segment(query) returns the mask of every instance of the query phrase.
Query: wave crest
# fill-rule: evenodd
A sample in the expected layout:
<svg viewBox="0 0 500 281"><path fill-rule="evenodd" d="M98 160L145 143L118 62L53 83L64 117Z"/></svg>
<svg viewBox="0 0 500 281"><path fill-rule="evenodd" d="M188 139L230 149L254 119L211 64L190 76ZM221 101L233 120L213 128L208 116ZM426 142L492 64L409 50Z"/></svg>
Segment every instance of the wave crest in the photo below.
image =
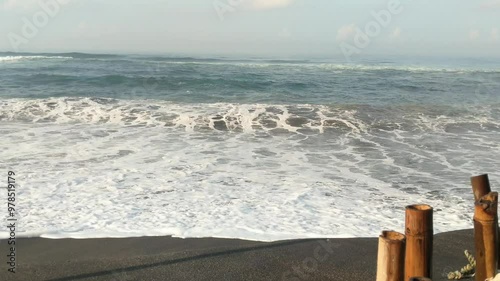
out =
<svg viewBox="0 0 500 281"><path fill-rule="evenodd" d="M377 130L390 131L395 130L413 132L439 131L444 132L467 132L481 130L500 131L499 112L497 107L477 109L466 113L461 109L443 107L402 106L378 107L363 105L345 105L333 106L304 104L300 105L234 104L223 103L209 104L186 104L147 100L133 100L129 101L104 98L50 98L46 99L12 99L3 101L0 111L0 121L7 122L112 124L124 126L164 127L179 128L189 131L226 131L251 133L260 132L273 134L296 133L307 135L329 133L341 134L360 133Z"/></svg>
<svg viewBox="0 0 500 281"><path fill-rule="evenodd" d="M62 56L42 56L36 55L34 56L6 56L0 57L0 62L12 62L16 61L33 60L53 59L61 60L72 59L72 57Z"/></svg>

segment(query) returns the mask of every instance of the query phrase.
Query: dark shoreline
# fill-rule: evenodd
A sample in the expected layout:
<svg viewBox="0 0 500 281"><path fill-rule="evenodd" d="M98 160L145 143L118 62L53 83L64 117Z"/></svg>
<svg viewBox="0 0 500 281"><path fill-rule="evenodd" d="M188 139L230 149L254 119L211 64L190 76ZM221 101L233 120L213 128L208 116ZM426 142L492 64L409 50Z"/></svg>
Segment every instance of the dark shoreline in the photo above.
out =
<svg viewBox="0 0 500 281"><path fill-rule="evenodd" d="M25 238L17 239L17 256L16 275L8 272L7 259L8 249L7 240L0 240L0 251L1 263L0 280L66 281L73 280L111 280L115 281L150 280L291 280L375 280L376 274L377 238L314 239L282 241L270 243L228 239L201 238L197 239L183 239L168 237L143 237L139 238L104 239L61 239ZM466 248L473 253L473 233L471 229L437 234L434 236L433 281L446 280L447 273L458 269L467 263L463 252Z"/></svg>

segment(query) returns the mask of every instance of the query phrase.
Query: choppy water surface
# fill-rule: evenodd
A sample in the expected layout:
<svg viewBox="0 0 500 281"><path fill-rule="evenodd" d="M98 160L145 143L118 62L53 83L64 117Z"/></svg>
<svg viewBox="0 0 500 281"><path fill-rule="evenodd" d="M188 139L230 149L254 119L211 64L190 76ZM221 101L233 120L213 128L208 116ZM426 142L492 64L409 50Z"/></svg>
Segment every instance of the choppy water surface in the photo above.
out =
<svg viewBox="0 0 500 281"><path fill-rule="evenodd" d="M22 54L0 53L0 122L2 170L13 169L18 175L20 234L50 237L95 237L157 235L234 237L261 240L270 240L305 237L377 236L382 229L403 229L404 205L416 203L430 203L435 209L435 229L441 231L471 227L472 199L468 177L480 173L490 173L493 185L498 184L500 161L500 67L493 62L418 63L378 61L353 64L329 61L283 60L239 60L79 54Z"/></svg>

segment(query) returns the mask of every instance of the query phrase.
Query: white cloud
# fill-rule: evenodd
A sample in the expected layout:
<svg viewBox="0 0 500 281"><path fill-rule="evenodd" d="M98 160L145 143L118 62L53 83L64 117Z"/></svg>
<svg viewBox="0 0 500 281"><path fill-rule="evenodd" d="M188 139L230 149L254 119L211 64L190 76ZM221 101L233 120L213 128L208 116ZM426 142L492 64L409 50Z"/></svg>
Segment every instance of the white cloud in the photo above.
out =
<svg viewBox="0 0 500 281"><path fill-rule="evenodd" d="M480 34L478 30L470 30L469 33L469 38L472 42L473 41L479 38Z"/></svg>
<svg viewBox="0 0 500 281"><path fill-rule="evenodd" d="M292 36L292 35L291 31L287 28L283 28L278 34L278 37L285 38L291 38Z"/></svg>
<svg viewBox="0 0 500 281"><path fill-rule="evenodd" d="M398 38L401 34L401 29L400 27L396 27L392 32L390 36L392 38Z"/></svg>
<svg viewBox="0 0 500 281"><path fill-rule="evenodd" d="M492 28L490 33L490 37L491 41L497 42L500 41L500 37L499 30L496 28Z"/></svg>
<svg viewBox="0 0 500 281"><path fill-rule="evenodd" d="M57 1L58 5L63 5L67 4L71 1L74 1L72 0L5 0L3 4L0 4L0 10L27 10L40 9L40 2L48 3L52 1Z"/></svg>
<svg viewBox="0 0 500 281"><path fill-rule="evenodd" d="M83 30L84 32L87 28L88 29L89 26L86 21L81 21L78 25L78 27L77 25L78 30Z"/></svg>
<svg viewBox="0 0 500 281"><path fill-rule="evenodd" d="M271 9L276 8L281 8L289 6L292 2L294 0L251 0L251 8L259 10Z"/></svg>
<svg viewBox="0 0 500 281"><path fill-rule="evenodd" d="M500 0L490 0L488 1L484 1L481 5L481 7L485 9L500 8Z"/></svg>
<svg viewBox="0 0 500 281"><path fill-rule="evenodd" d="M115 25L100 25L89 23L86 21L81 21L76 25L72 34L75 38L92 39L97 39L113 35L118 33L120 29Z"/></svg>
<svg viewBox="0 0 500 281"><path fill-rule="evenodd" d="M30 9L34 7L37 7L37 4L38 0L6 0L1 6L2 9L4 10L23 9Z"/></svg>
<svg viewBox="0 0 500 281"><path fill-rule="evenodd" d="M346 41L352 38L355 32L356 26L355 24L348 24L350 25L345 25L339 28L337 32L337 35L336 40L340 42L342 41Z"/></svg>

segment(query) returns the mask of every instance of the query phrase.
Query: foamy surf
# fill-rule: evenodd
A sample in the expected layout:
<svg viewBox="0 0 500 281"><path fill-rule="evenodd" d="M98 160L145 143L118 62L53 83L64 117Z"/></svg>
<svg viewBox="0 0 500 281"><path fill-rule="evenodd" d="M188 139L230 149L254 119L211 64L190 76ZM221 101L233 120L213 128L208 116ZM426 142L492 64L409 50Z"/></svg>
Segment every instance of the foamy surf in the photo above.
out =
<svg viewBox="0 0 500 281"><path fill-rule="evenodd" d="M72 57L56 56L0 56L0 63L3 62L13 62L20 61L39 60L61 60L72 59Z"/></svg>
<svg viewBox="0 0 500 281"><path fill-rule="evenodd" d="M416 114L412 124L381 124L363 119L370 110L342 110L300 105L295 113L319 123L336 119L342 128L314 130L306 122L287 130L287 118L299 118L288 111L287 115L268 105L239 105L227 104L183 105L166 102L77 99L58 98L46 100L3 100L0 131L4 140L0 145L5 163L15 163L20 201L19 218L19 235L53 238L81 238L171 235L178 237L227 237L266 241L313 237L335 237L376 236L382 228L402 229L401 221L395 214L403 214L403 206L414 203L428 203L436 209L435 226L437 232L470 227L470 190L467 177L475 172L490 172L495 185L497 171L491 168L500 165L500 149L497 140L498 125L492 116L453 116ZM242 122L238 130L221 130L210 126L210 119L225 113ZM254 127L267 118L281 122L280 133ZM169 125L155 119L159 112L167 113ZM490 129L482 129L470 123L489 124ZM6 107L15 110L13 114L5 113ZM130 122L132 111L137 118Z"/></svg>
<svg viewBox="0 0 500 281"><path fill-rule="evenodd" d="M16 171L16 196L19 200L17 235L56 238L80 238L172 235L178 237L219 237L269 241L295 238L377 236L381 229L402 229L404 205L426 202L435 208L435 231L440 232L470 227L472 194L469 185L470 175L489 173L493 185L498 184L500 159L500 110L498 64L471 65L466 62L445 65L387 62L346 65L333 62L270 60L230 60L70 53L64 54L22 54L0 53L0 57L19 56L13 63L0 63L0 125L2 160L0 169Z"/></svg>
<svg viewBox="0 0 500 281"><path fill-rule="evenodd" d="M466 131L500 130L500 123L498 119L499 105L458 108L442 106L407 106L327 105L298 104L292 105L268 104L240 104L222 103L184 104L154 100L120 100L105 98L67 98L33 99L12 99L1 101L0 121L36 123L56 123L111 124L123 126L164 127L180 128L186 131L201 131L208 130L253 133L258 132L277 133L321 134L327 132L350 133L369 133L375 130L429 132Z"/></svg>

